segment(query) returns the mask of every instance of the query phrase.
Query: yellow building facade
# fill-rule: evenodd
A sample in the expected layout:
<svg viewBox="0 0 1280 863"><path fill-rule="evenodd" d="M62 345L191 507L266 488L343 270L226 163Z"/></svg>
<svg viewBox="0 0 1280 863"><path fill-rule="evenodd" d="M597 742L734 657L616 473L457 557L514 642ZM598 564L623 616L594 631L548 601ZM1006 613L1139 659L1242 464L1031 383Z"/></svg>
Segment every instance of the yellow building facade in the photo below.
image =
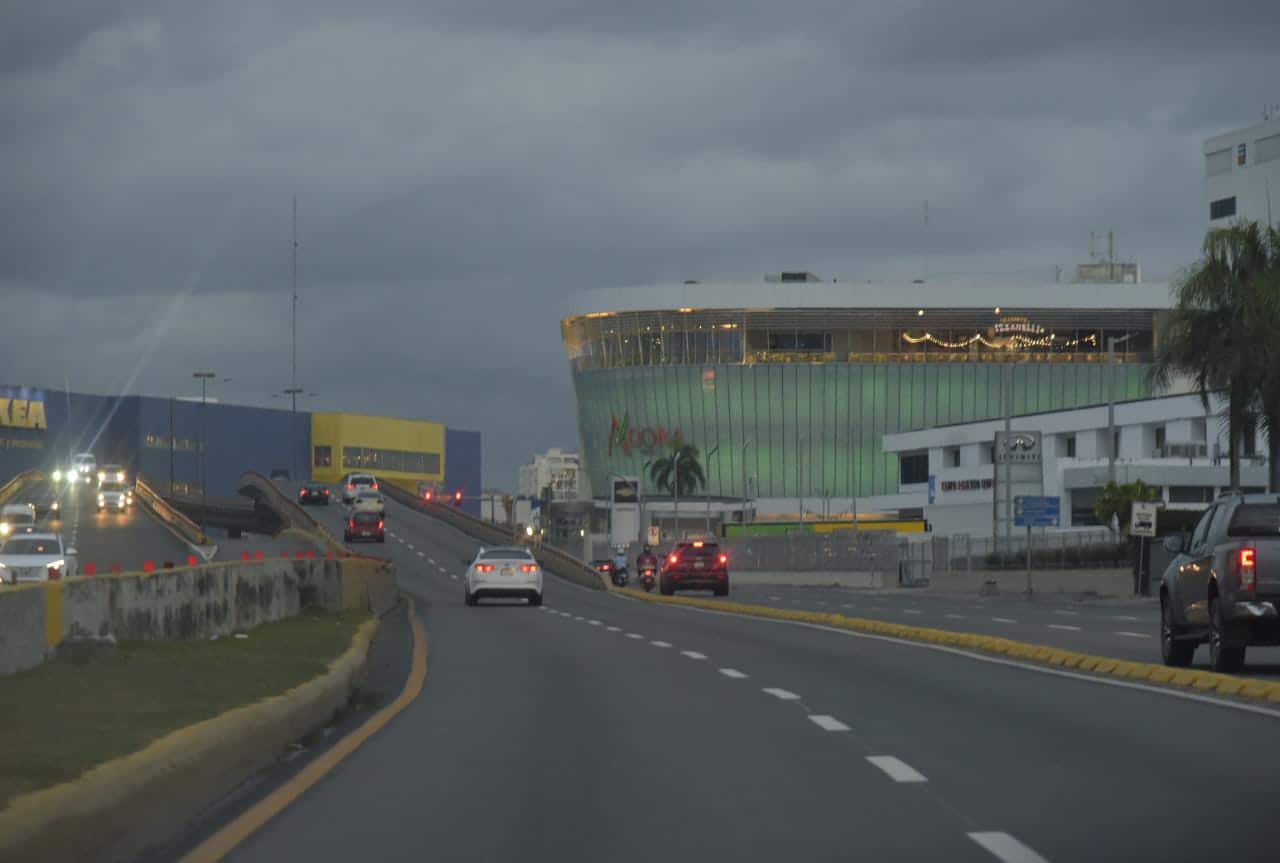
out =
<svg viewBox="0 0 1280 863"><path fill-rule="evenodd" d="M337 482L350 472L367 472L416 494L420 483L442 484L445 476L446 430L442 423L343 413L312 413L311 418L311 476L318 481Z"/></svg>

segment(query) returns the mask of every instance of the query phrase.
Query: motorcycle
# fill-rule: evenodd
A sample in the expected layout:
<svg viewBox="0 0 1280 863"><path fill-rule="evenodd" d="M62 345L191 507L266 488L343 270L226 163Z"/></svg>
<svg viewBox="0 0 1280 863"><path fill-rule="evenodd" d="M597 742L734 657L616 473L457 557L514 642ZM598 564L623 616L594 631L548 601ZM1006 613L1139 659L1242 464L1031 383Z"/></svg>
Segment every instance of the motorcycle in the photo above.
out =
<svg viewBox="0 0 1280 863"><path fill-rule="evenodd" d="M618 567L614 566L612 570L612 576L613 584L617 587L625 587L629 579L628 570L624 567Z"/></svg>
<svg viewBox="0 0 1280 863"><path fill-rule="evenodd" d="M651 592L655 585L656 579L656 569L652 567L647 566L640 569L640 575L642 586L646 592Z"/></svg>

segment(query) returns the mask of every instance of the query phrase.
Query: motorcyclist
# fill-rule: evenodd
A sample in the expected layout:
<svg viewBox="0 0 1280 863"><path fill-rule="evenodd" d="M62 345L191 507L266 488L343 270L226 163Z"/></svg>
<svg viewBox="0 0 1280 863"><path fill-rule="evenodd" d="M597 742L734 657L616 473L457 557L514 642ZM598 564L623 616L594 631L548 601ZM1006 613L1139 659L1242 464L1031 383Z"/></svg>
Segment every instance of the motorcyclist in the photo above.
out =
<svg viewBox="0 0 1280 863"><path fill-rule="evenodd" d="M658 565L657 557L653 554L650 546L646 544L643 548L641 553L637 558L637 570L642 573L646 570L652 570L656 572Z"/></svg>
<svg viewBox="0 0 1280 863"><path fill-rule="evenodd" d="M615 550L613 561L614 569L614 577L615 583L621 584L625 582L627 575L628 562L625 548L620 547Z"/></svg>

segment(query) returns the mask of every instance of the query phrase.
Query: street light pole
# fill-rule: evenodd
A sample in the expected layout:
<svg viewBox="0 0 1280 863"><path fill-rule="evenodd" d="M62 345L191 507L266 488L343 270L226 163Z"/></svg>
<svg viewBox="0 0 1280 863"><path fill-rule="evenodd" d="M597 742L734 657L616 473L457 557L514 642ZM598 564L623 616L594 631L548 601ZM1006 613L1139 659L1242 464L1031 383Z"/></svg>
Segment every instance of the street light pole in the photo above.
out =
<svg viewBox="0 0 1280 863"><path fill-rule="evenodd" d="M1134 335L1131 333L1121 337L1111 336L1107 338L1107 361L1109 377L1108 412L1108 436L1107 440L1108 462L1108 483L1115 483L1115 464L1117 456L1115 434L1115 346L1129 340Z"/></svg>
<svg viewBox="0 0 1280 863"><path fill-rule="evenodd" d="M217 376L215 372L209 371L198 371L193 373L193 377L200 380L201 387L200 435L199 442L201 493L201 535L205 534L207 522L207 465L206 424L207 382Z"/></svg>
<svg viewBox="0 0 1280 863"><path fill-rule="evenodd" d="M296 419L297 396L302 393L303 389L295 386L283 390L283 394L291 396L290 447L290 465L292 478L296 481L301 481L297 468L296 451L297 438Z"/></svg>
<svg viewBox="0 0 1280 863"><path fill-rule="evenodd" d="M747 439L742 446L742 456L741 465L743 485L743 497L742 522L745 526L747 520L746 514L749 500L749 495L747 479L746 458L747 449L752 445L754 439Z"/></svg>
<svg viewBox="0 0 1280 863"><path fill-rule="evenodd" d="M711 536L711 511L709 485L709 481L704 481L704 487L706 502L706 517L705 532L708 538ZM706 461L708 474L710 467L710 460L718 451L718 445L706 454Z"/></svg>

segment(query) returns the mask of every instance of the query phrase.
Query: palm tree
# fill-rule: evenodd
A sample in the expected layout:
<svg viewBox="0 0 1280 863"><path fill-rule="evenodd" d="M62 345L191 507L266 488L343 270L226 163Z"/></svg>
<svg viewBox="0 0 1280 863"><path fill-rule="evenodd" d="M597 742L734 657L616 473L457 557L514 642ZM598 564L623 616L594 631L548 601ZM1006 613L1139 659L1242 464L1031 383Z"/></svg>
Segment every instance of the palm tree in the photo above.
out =
<svg viewBox="0 0 1280 863"><path fill-rule="evenodd" d="M1152 376L1157 387L1167 385L1178 374L1190 376L1207 408L1211 391L1225 391L1228 397L1227 418L1229 445L1230 486L1240 488L1239 440L1252 409L1258 405L1267 379L1280 373L1268 371L1259 354L1276 337L1271 306L1280 311L1280 303L1269 302L1267 284L1273 280L1280 258L1272 253L1280 249L1274 230L1251 223L1243 223L1209 231L1205 238L1201 258L1178 279L1174 289L1176 304L1160 330ZM1280 403L1278 399L1276 421L1280 428Z"/></svg>
<svg viewBox="0 0 1280 863"><path fill-rule="evenodd" d="M1257 362L1262 371L1263 381L1258 396L1259 413L1268 439L1268 451L1269 491L1280 492L1280 230L1269 227L1266 231L1266 244L1269 261L1268 271L1260 280L1260 329L1270 329L1270 337L1262 339L1258 346Z"/></svg>
<svg viewBox="0 0 1280 863"><path fill-rule="evenodd" d="M704 471L699 461L700 454L697 447L686 443L674 443L668 456L654 460L650 466L650 480L658 488L672 494L675 516L676 530L679 531L678 512L679 495L683 492L691 492L706 484Z"/></svg>

